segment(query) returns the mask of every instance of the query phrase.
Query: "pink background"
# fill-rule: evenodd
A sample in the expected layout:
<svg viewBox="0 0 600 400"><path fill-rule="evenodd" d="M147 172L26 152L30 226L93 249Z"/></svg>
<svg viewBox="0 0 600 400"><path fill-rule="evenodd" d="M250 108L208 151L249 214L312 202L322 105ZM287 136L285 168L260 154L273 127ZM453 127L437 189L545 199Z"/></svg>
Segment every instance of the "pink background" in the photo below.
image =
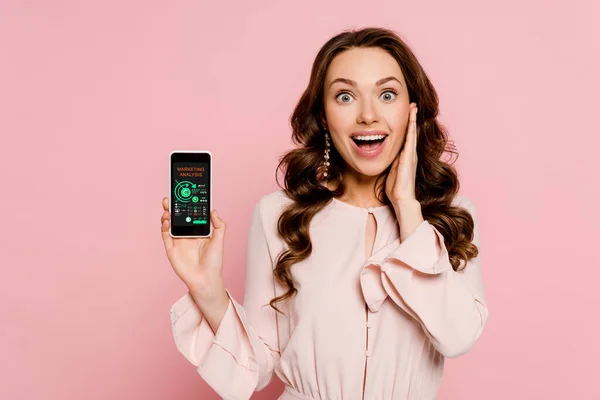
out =
<svg viewBox="0 0 600 400"><path fill-rule="evenodd" d="M260 1L231 3L180 1L2 1L0 5L0 101L2 233L0 239L0 399L214 399L218 398L177 351L171 336L169 308L186 290L167 263L159 233L162 197L168 195L168 153L173 149L210 149L214 154L214 205L228 224L224 273L229 290L240 300L243 294L245 244L251 210L260 196L277 189L274 179L277 157L290 147L289 115L307 82L310 66L320 45L343 28L379 25L397 30L413 48L441 96L441 121L447 126L461 154L458 162L463 194L472 197L480 214L483 264L490 318L481 340L468 355L448 361L439 399L587 399L600 397L598 306L599 281L598 229L600 225L597 153L599 144L598 113L600 35L598 2L568 1L436 2ZM283 388L278 381L252 398L274 400Z"/></svg>

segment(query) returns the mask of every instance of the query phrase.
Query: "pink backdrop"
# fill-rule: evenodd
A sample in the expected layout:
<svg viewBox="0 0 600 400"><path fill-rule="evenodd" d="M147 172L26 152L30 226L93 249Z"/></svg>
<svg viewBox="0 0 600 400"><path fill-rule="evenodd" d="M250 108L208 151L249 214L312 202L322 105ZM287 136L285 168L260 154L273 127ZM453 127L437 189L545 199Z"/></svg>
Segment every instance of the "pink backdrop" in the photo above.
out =
<svg viewBox="0 0 600 400"><path fill-rule="evenodd" d="M599 36L597 2L502 1L421 2L271 1L227 3L182 1L4 1L0 3L0 109L2 209L0 319L0 399L214 399L218 398L177 351L171 336L169 308L186 290L168 265L159 234L160 199L168 194L168 151L177 148L209 148L214 154L215 206L228 225L224 274L229 290L241 300L243 292L245 244L251 210L260 196L276 189L274 174L278 156L291 147L288 117L307 82L310 66L319 46L343 28L381 25L400 32L416 52L440 94L442 122L447 126L461 154L458 164L463 192L474 200L481 219L482 257L490 318L481 340L468 355L448 361L439 399L585 399L598 397L597 360L600 356L597 301L600 278L597 240L600 223L597 154L600 143L597 117ZM273 400L283 388L278 381L252 398Z"/></svg>

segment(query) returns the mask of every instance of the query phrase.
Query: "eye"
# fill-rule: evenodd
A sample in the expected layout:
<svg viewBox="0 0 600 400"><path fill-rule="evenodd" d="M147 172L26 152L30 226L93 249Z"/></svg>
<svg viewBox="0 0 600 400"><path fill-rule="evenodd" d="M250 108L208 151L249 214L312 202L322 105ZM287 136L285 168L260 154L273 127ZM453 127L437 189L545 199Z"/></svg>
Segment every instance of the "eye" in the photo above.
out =
<svg viewBox="0 0 600 400"><path fill-rule="evenodd" d="M336 100L343 102L341 103L346 103L350 101L352 99L351 95L347 92L341 92L336 96Z"/></svg>
<svg viewBox="0 0 600 400"><path fill-rule="evenodd" d="M387 94L388 94L384 100L386 101L390 101L394 100L397 95L397 92L393 90L387 90L383 92L382 95L383 96ZM391 94L392 97L390 98L389 94Z"/></svg>

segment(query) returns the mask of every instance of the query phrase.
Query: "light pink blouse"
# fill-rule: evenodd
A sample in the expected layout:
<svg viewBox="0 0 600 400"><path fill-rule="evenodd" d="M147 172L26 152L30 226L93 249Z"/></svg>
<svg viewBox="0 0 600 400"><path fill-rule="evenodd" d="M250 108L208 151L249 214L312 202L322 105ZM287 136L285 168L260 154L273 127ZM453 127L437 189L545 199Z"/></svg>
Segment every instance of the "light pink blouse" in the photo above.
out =
<svg viewBox="0 0 600 400"><path fill-rule="evenodd" d="M308 259L292 266L292 273L299 286L297 297L277 304L286 316L276 313L269 305L270 299L287 291L274 278L272 271L277 256L286 246L277 233L277 221L283 207L290 202L281 189L261 197L254 209L249 230L244 301L242 306L228 292L230 304L215 336L188 292L173 305L170 312L174 338L178 350L196 367L199 375L224 399L249 399L254 391L262 390L270 382L273 372L287 385L279 400L303 399L346 400L435 399L441 379L445 357L456 357L468 351L481 334L488 315L482 282L479 257L469 261L464 271L455 273L450 264L443 237L427 220L400 244L398 223L392 206L361 208L335 199L314 217L310 226L312 253ZM368 213L375 215L377 229L372 256L365 258L365 238ZM479 247L479 232L474 206L467 197L457 196L453 202L467 209L475 219L474 243Z"/></svg>

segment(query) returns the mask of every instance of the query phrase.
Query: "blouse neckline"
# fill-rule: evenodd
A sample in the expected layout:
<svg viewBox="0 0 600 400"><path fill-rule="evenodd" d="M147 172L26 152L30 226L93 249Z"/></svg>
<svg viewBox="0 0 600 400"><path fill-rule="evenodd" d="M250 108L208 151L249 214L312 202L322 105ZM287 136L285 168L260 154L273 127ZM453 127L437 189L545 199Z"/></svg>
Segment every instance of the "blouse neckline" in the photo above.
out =
<svg viewBox="0 0 600 400"><path fill-rule="evenodd" d="M372 207L362 207L353 205L340 200L334 197L333 196L333 201L338 204L342 206L349 208L347 209L352 209L356 211L368 212L369 213L378 212L382 210L389 210L392 206L391 204L387 205L383 205Z"/></svg>

